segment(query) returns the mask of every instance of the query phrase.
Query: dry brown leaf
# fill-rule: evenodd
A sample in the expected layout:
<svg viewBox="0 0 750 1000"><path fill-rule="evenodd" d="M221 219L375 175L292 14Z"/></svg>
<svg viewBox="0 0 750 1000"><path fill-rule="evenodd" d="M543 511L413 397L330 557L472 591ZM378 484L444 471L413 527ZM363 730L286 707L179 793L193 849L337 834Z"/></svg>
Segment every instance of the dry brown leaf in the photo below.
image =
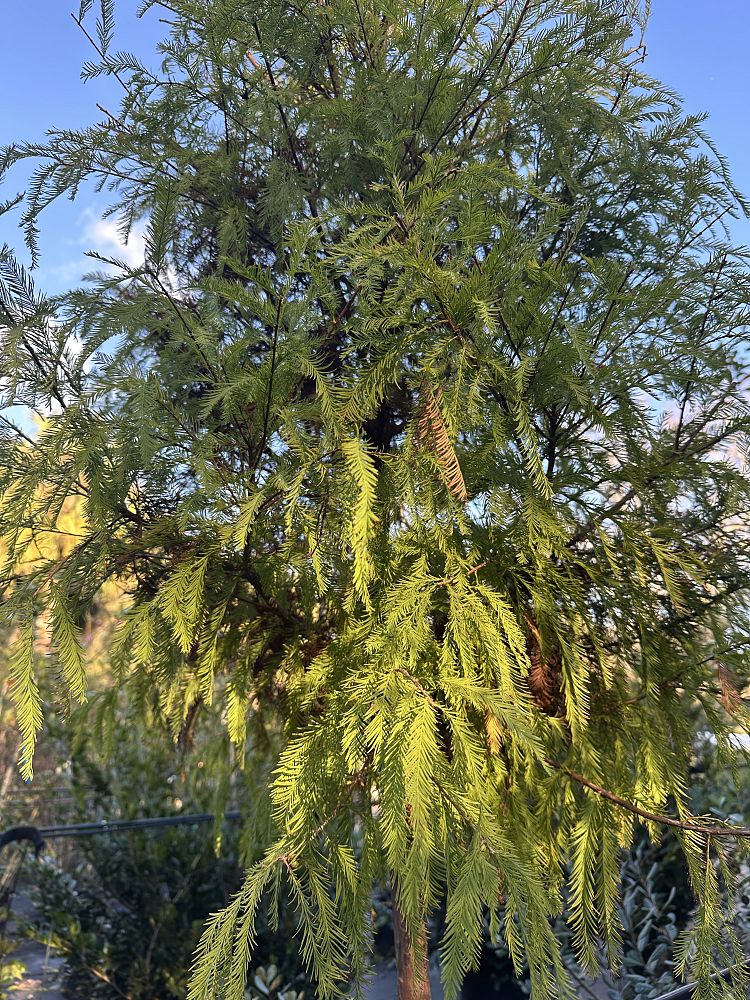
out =
<svg viewBox="0 0 750 1000"><path fill-rule="evenodd" d="M429 384L424 383L420 395L420 416L418 428L418 439L420 444L432 451L443 474L447 486L452 495L461 502L465 502L469 499L460 465L454 448L448 433L439 403L442 394L440 388L436 393Z"/></svg>

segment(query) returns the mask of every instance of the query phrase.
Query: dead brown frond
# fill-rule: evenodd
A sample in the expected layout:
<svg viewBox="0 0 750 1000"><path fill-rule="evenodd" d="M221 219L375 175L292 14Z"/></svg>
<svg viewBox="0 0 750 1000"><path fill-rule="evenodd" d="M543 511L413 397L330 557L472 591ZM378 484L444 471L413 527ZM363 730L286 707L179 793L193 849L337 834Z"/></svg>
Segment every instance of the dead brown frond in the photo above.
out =
<svg viewBox="0 0 750 1000"><path fill-rule="evenodd" d="M527 643L530 665L527 681L534 703L546 716L557 717L562 715L564 706L562 688L562 657L559 649L542 651L541 636L534 622L527 616L526 620L530 630Z"/></svg>
<svg viewBox="0 0 750 1000"><path fill-rule="evenodd" d="M440 408L440 400L442 393L439 388L436 393L429 384L424 383L420 393L420 415L418 427L418 440L421 446L428 448L432 451L445 480L447 486L452 495L461 502L465 502L469 499L460 465Z"/></svg>
<svg viewBox="0 0 750 1000"><path fill-rule="evenodd" d="M734 714L737 712L742 699L740 693L737 688L735 680L730 671L723 663L719 663L717 669L719 682L721 693L721 701L724 708L729 714Z"/></svg>

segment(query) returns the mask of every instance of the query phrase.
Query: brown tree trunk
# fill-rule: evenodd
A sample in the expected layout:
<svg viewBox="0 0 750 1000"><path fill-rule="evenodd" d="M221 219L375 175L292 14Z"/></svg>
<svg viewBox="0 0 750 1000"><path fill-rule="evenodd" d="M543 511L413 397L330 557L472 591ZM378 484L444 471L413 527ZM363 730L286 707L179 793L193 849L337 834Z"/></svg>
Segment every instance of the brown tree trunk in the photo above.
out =
<svg viewBox="0 0 750 1000"><path fill-rule="evenodd" d="M431 993L425 927L420 932L421 954L417 956L395 898L393 902L393 922L397 972L398 1000L431 1000Z"/></svg>

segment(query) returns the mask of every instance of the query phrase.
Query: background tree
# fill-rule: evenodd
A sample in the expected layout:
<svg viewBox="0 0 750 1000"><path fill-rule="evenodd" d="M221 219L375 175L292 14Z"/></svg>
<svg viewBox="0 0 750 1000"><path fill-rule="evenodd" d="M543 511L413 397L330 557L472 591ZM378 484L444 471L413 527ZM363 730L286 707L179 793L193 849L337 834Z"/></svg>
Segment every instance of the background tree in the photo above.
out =
<svg viewBox="0 0 750 1000"><path fill-rule="evenodd" d="M642 11L628 0L403 3L171 0L159 72L112 50L112 0L102 0L84 78L111 73L123 84L122 106L85 132L60 131L3 153L2 175L27 157L40 161L26 194L23 222L34 261L39 216L50 202L92 180L109 191L124 236L145 219L146 257L138 268L113 259L88 285L52 301L38 298L10 254L3 255L4 401L55 410L36 438L5 422L1 527L8 549L3 606L16 631L10 667L28 777L42 713L31 664L36 622L51 607L51 641L73 696L87 692L77 623L107 579L128 580L132 597L111 652L113 675L134 702L155 698L177 734L214 698L222 699L228 731L249 767L275 767L269 793L275 826L238 897L209 923L198 952L190 998L242 996L259 900L285 884L299 912L302 951L325 997L362 977L372 883L390 880L396 914L402 997L424 996L426 918L444 898L443 977L450 997L478 956L486 909L519 967L525 957L537 999L569 988L550 921L567 900L578 962L594 968L600 939L617 964L618 853L641 821L655 837L664 823L676 829L700 903L694 927L679 944L679 969L693 972L710 995L709 971L739 954L730 915L717 906L730 829L691 816L686 789L696 699L720 743L745 719L741 693L747 679L746 396L747 259L723 234L721 221L744 207L721 158L675 96L641 72ZM55 516L71 493L85 496L86 536L63 558L25 567L24 524Z"/></svg>
<svg viewBox="0 0 750 1000"><path fill-rule="evenodd" d="M9 659L13 646L14 622L5 621L0 636L0 806L4 827L23 816L16 816L8 800L27 799L34 801L34 810L25 818L47 826L49 799L39 794L44 789L24 787L17 764L21 736L15 723ZM19 545L23 547L26 556L16 566L16 574L32 573L40 564L48 566L63 562L78 542L86 538L87 522L83 512L81 495L70 495L53 518L35 518L23 525L19 523ZM105 689L110 686L109 651L114 626L124 606L122 585L113 579L100 588L79 623L81 644L85 649L88 689ZM49 611L40 617L34 646L36 679L44 700L57 703L58 710L65 716L69 715L70 699L68 693L60 689L55 651L49 641ZM59 762L58 748L54 742L42 749L37 747L37 758L42 770L53 770ZM0 541L0 558L4 563L8 554Z"/></svg>

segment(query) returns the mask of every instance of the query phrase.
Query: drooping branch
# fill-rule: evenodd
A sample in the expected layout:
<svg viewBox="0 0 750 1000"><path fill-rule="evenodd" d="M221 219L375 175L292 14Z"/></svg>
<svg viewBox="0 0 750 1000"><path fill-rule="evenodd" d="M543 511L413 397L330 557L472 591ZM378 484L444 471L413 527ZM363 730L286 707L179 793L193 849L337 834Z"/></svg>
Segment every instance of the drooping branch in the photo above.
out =
<svg viewBox="0 0 750 1000"><path fill-rule="evenodd" d="M736 826L731 824L721 825L708 825L697 822L695 819L683 820L643 808L559 763L547 761L549 765L565 774L572 780L621 808L646 821L688 832L699 833L707 837L717 837L750 838L750 827Z"/></svg>

